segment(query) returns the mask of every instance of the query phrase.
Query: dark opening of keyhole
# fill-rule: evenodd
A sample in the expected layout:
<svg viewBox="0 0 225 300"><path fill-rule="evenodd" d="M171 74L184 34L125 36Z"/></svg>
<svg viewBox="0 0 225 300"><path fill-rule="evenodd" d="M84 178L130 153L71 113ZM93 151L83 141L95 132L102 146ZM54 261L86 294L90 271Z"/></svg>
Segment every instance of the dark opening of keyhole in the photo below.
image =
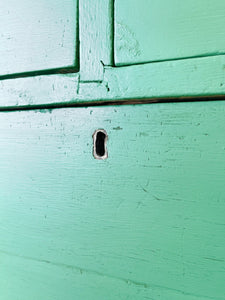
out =
<svg viewBox="0 0 225 300"><path fill-rule="evenodd" d="M105 155L105 144L106 134L103 132L99 131L96 136L96 143L95 147L96 153L99 157L101 157Z"/></svg>

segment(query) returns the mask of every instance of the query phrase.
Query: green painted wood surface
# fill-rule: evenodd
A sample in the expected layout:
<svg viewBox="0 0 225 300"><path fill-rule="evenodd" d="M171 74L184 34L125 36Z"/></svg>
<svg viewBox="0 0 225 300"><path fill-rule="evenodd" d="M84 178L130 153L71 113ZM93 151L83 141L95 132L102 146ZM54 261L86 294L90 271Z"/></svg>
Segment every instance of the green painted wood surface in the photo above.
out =
<svg viewBox="0 0 225 300"><path fill-rule="evenodd" d="M69 67L76 68L78 64L77 55L78 57L77 30L77 0L41 0L37 1L27 0L8 0L0 2L0 75L7 75L17 73L22 73L36 71L40 71L59 68L65 68Z"/></svg>
<svg viewBox="0 0 225 300"><path fill-rule="evenodd" d="M81 0L79 4L79 41L80 49L79 72L68 74L45 74L23 78L18 74L11 75L17 79L0 77L0 89L0 109L26 107L32 108L37 105L60 105L81 104L106 101L117 101L127 99L160 101L161 98L195 97L216 96L225 96L225 68L225 56L215 52L213 56L183 59L126 66L113 67L114 54L113 49L113 0L106 0L103 4L101 0L92 1L86 0ZM67 15L67 10L59 10L65 18L71 18L75 10L71 10ZM35 56L34 63L39 63L39 57L29 48L30 57ZM215 30L220 17L217 17L208 34ZM214 36L220 35L222 44L223 25ZM42 61L46 66L51 60L49 56ZM64 60L65 56L58 54L57 62ZM224 2L216 2L213 12ZM76 28L70 26L72 21L67 24L71 30ZM29 69L29 61L23 67ZM8 56L2 55L0 59L4 60ZM6 51L0 44L0 51ZM24 58L30 60L29 56L24 54ZM65 1L66 6L73 3ZM56 0L57 8L61 5ZM46 2L47 7L53 2ZM117 15L117 5L116 3L115 16ZM19 66L14 62L13 68ZM46 26L47 31L53 28ZM37 7L44 3L38 2ZM219 15L223 16L223 9ZM67 49L60 47L61 51ZM184 6L191 2L185 2ZM52 55L53 61L56 55ZM195 4L198 6L201 1ZM10 62L9 67L13 65Z"/></svg>
<svg viewBox="0 0 225 300"><path fill-rule="evenodd" d="M177 103L147 105L76 108L7 112L0 112L0 153L1 157L0 166L0 282L1 298L5 300L70 300L74 299L91 300L147 299L158 300L225 300L225 241L224 237L225 219L225 187L224 183L225 163L225 101ZM108 159L103 161L94 159L92 155L92 133L99 128L105 129L108 134Z"/></svg>
<svg viewBox="0 0 225 300"><path fill-rule="evenodd" d="M38 76L5 80L0 81L0 109L26 107L32 108L36 105L62 105L83 104L112 101L129 100L131 99L151 101L160 101L161 98L166 98L169 102L171 97L200 97L216 95L225 96L225 56L209 57L153 63L123 67L104 67L104 74L102 82L83 82L80 78L79 74L59 74L44 76Z"/></svg>
<svg viewBox="0 0 225 300"><path fill-rule="evenodd" d="M115 0L115 59L116 65L123 65L171 59L199 56L215 55L225 53L225 31L224 27L225 11L225 2L222 0L197 0L187 0L183 1L177 0L134 0L130 1L124 0Z"/></svg>
<svg viewBox="0 0 225 300"><path fill-rule="evenodd" d="M93 0L95 1L87 0L80 0L79 3L79 29L80 51L80 80L85 82L90 81L102 81L104 74L104 65L113 65L113 0Z"/></svg>

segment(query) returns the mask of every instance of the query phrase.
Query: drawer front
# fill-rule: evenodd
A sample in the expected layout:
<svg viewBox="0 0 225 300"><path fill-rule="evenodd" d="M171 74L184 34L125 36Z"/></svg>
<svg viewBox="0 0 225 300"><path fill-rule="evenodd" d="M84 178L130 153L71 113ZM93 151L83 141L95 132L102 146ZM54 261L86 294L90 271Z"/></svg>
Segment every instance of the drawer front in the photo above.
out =
<svg viewBox="0 0 225 300"><path fill-rule="evenodd" d="M200 1L190 0L183 1L177 0L134 0L130 1L124 0L115 0L115 61L117 65L142 63L147 62L190 57L214 55L225 53L225 30L224 26L225 10L225 2L221 0L209 1L211 0L198 0Z"/></svg>
<svg viewBox="0 0 225 300"><path fill-rule="evenodd" d="M45 300L100 299L131 299L140 300L147 299L162 300L225 299L225 270L224 231L225 187L224 183L225 155L224 121L225 101L187 103L57 109L0 113L1 162L0 189L0 287L2 300L21 300L40 299ZM102 160L93 158L92 135L96 129L104 129L108 136L107 144L108 158Z"/></svg>
<svg viewBox="0 0 225 300"><path fill-rule="evenodd" d="M61 68L76 68L78 63L77 60L77 51L78 47L77 40L77 0L68 0L64 1L58 0L42 0L38 1L26 0L16 1L18 0L8 0L6 1L1 1L0 8L0 76L5 75Z"/></svg>

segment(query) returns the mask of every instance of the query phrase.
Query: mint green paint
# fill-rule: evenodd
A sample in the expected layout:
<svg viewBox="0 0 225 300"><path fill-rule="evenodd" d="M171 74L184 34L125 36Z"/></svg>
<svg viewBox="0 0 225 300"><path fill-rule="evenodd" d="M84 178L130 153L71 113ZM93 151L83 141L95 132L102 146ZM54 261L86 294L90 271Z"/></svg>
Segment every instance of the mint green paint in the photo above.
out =
<svg viewBox="0 0 225 300"><path fill-rule="evenodd" d="M9 0L0 2L0 76L5 75L53 69L70 67L74 69L78 67L77 21L77 0L40 0L36 1L30 0Z"/></svg>
<svg viewBox="0 0 225 300"><path fill-rule="evenodd" d="M0 109L8 107L15 108L25 106L31 108L36 105L67 105L80 103L85 104L94 102L133 99L149 100L156 101L161 98L170 97L188 97L218 95L225 95L225 68L225 55L219 55L197 58L182 59L117 67L113 67L113 26L113 0L99 1L80 0L79 5L79 21L80 69L78 73L45 75L22 78L0 80ZM34 56L33 63L40 63L39 56L30 48L26 57L26 65L22 59L23 66L29 68L29 59ZM65 18L73 18L76 14L76 9L67 14L61 8L61 4L56 2L59 12L63 14ZM211 31L207 29L207 34L215 30L217 35L221 35L221 44L223 40L223 26L217 29L216 22L212 26ZM215 8L210 13L218 23L223 12L217 17L216 11L223 2L216 1ZM202 9L200 20L208 19L207 7L211 9L210 4ZM57 62L65 61L66 55L57 54ZM52 62L49 56L41 61L46 65ZM75 29L73 21L67 25L71 26L68 35ZM18 56L18 61L12 64L16 69L21 63ZM61 51L74 48L67 47L60 47ZM50 33L52 27L46 26L46 30ZM180 49L186 49L185 44L180 45ZM165 53L169 45L163 47ZM5 51L5 47L0 47L0 51ZM6 53L0 60L7 58ZM73 52L73 59L78 56ZM48 48L49 44L41 43ZM64 5L72 5L71 1ZM4 67L12 65L4 63ZM133 3L128 11L132 10ZM140 21L138 29L142 26ZM197 9L200 4L195 4ZM205 12L206 17L201 16ZM52 59L56 61L53 54ZM190 24L194 24L190 19ZM198 39L201 40L202 34ZM35 5L44 5L40 3ZM118 2L115 7L118 8ZM119 3L122 5L123 0ZM118 15L116 8L116 16Z"/></svg>
<svg viewBox="0 0 225 300"><path fill-rule="evenodd" d="M224 181L225 159L224 119L225 101L125 106L117 106L9 112L0 112L1 163L0 186L0 282L1 298L5 300L59 300L63 299L102 300L147 299L162 300L221 300L225 299L225 247L224 230L225 188ZM105 129L108 134L108 160L95 160L92 153L92 135L97 128Z"/></svg>
<svg viewBox="0 0 225 300"><path fill-rule="evenodd" d="M102 81L104 74L104 65L113 65L113 17L113 0L96 0L92 1L88 0L83 0L79 2L79 28L80 50L80 80L85 82L90 81Z"/></svg>
<svg viewBox="0 0 225 300"><path fill-rule="evenodd" d="M183 1L177 0L134 0L130 1L124 0L115 0L115 59L116 65L124 65L141 63L146 62L200 56L216 55L225 53L225 31L224 27L225 11L225 2L222 0L187 0Z"/></svg>
<svg viewBox="0 0 225 300"><path fill-rule="evenodd" d="M173 97L179 97L219 95L225 95L225 56L208 57L155 63L124 67L104 67L104 74L102 82L84 82L80 80L79 74L74 74L39 76L6 80L0 81L0 108L13 107L17 108L23 106L32 108L35 105L46 105L59 104L63 105L78 104L88 105L94 102L111 101L129 99L136 99L156 101L160 101L160 98Z"/></svg>
<svg viewBox="0 0 225 300"><path fill-rule="evenodd" d="M225 159L224 121L225 101L146 105L138 105L67 108L48 110L47 105L66 105L77 104L88 105L92 103L135 99L157 101L161 98L225 95L225 55L217 55L224 53L223 2L185 2L171 1L170 6L156 14L163 1L139 2L131 1L127 9L127 2L116 0L115 20L113 20L113 1L85 0L76 1L40 1L36 3L24 0L19 4L11 0L1 5L0 64L0 98L0 109L31 108L41 104L46 109L25 111L0 112L0 138L1 142L0 183L0 299L5 300L93 300L144 300L225 300L225 247L224 230L225 188L224 181ZM96 160L93 156L92 136L96 129L105 129L108 135L107 147L108 155L107 160ZM46 70L70 67L80 70L76 73L47 75ZM117 22L122 18L122 45L117 26L114 36L112 22ZM133 65L139 62L174 59L175 60ZM153 22L158 25L151 27L147 35L145 25ZM132 18L143 9L143 18ZM195 55L208 57L181 59ZM79 37L76 32L79 12ZM113 66L115 58L117 65L133 64L129 66ZM34 76L37 70L46 75ZM113 41L114 37L116 47L114 56ZM156 11L146 9L153 5ZM170 20L173 26L166 26ZM149 10L153 18L148 18ZM159 13L166 17L160 19Z"/></svg>

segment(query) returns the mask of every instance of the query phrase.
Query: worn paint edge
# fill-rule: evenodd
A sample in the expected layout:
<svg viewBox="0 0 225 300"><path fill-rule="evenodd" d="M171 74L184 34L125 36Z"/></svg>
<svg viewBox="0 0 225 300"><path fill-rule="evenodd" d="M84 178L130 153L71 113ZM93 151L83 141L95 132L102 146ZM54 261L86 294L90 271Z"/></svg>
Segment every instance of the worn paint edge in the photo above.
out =
<svg viewBox="0 0 225 300"><path fill-rule="evenodd" d="M189 103L198 102L210 102L225 101L225 95L210 95L212 96L198 97L199 96L193 97L183 97L171 98L173 97L164 98L142 99L143 100L135 99L126 100L108 101L90 101L78 103L58 103L44 104L40 104L28 106L18 106L16 107L12 106L0 107L0 112L20 111L39 110L45 109L50 110L60 108L72 108L91 107L112 106L135 105L153 104L168 103L178 103L191 102Z"/></svg>
<svg viewBox="0 0 225 300"><path fill-rule="evenodd" d="M87 106L99 104L102 105L127 102L128 104L180 101L207 100L215 98L221 100L225 100L225 55L207 58L195 58L195 59L164 62L134 66L116 68L104 66L104 76L102 81L94 82L82 82L79 74L63 74L47 75L4 80L0 81L0 109L20 109L25 107L32 108L43 106Z"/></svg>

